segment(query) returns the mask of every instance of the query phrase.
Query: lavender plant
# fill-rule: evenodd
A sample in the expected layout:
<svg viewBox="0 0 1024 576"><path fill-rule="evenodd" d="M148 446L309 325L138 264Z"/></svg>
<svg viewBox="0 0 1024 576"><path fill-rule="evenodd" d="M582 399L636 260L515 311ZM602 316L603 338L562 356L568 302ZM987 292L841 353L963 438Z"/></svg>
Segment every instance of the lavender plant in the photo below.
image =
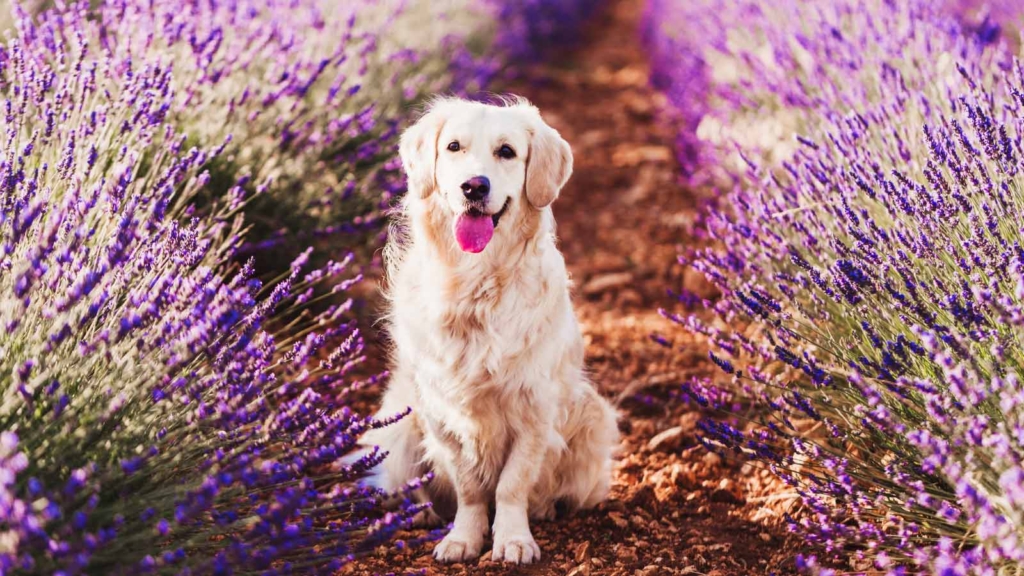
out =
<svg viewBox="0 0 1024 576"><path fill-rule="evenodd" d="M418 508L411 505L386 514L378 503L387 496L346 483L383 456L372 453L350 467L336 464L366 428L388 424L358 416L345 406L346 392L361 384L350 376L361 357L362 339L354 325L343 320L350 302L311 312L313 286L329 281L342 294L354 279L345 279L347 260L309 271L305 252L280 281L265 285L255 278L251 265L232 265L244 224L238 211L247 199L243 175L201 215L191 203L211 182L211 168L231 141L212 147L197 146L169 119L178 99L172 65L160 55L103 49L103 23L90 17L87 3L76 3L33 20L21 15L16 36L0 51L3 151L0 161L0 463L0 573L314 573L337 568L361 550L387 540ZM267 327L272 321L287 330L277 335Z"/></svg>
<svg viewBox="0 0 1024 576"><path fill-rule="evenodd" d="M946 0L943 4L946 11L956 15L967 24L976 26L986 23L999 27L1005 32L1015 35L1020 31L1024 16L1023 7L1019 3L1012 0Z"/></svg>
<svg viewBox="0 0 1024 576"><path fill-rule="evenodd" d="M794 133L815 137L822 120L856 112L867 114L899 97L899 90L922 91L927 97L927 104L948 112L949 95L966 88L956 64L970 67L977 80L993 86L1006 62L998 26L991 22L973 27L964 26L934 2L867 0L835 2L784 2L770 5L754 0L726 4L653 0L647 4L643 33L652 54L652 76L655 86L665 92L682 122L677 148L684 169L717 180L721 171L742 172L745 166L743 156L776 166L790 157L798 145ZM891 126L905 139L919 132L922 121L908 111L906 124Z"/></svg>
<svg viewBox="0 0 1024 576"><path fill-rule="evenodd" d="M885 4L882 11L860 12L861 2L813 8L823 19L821 42L798 39L795 52L786 28L767 35L773 61L793 63L792 79L784 79L782 65L769 84L761 74L726 105L747 111L766 94L777 94L802 131L789 151L738 143L745 166L731 171L734 185L706 221L716 247L693 254L690 262L719 287L725 298L709 305L726 324L750 327L727 330L696 315L665 314L708 339L715 347L710 358L733 379L732 391L746 397L750 406L732 418L702 422L705 444L712 449L763 462L800 495L805 510L787 521L822 547L829 560L862 573L1020 574L1024 569L1024 540L1021 491L1024 480L1024 392L1019 381L1023 351L1019 338L1024 282L1024 251L1021 247L1021 139L1024 116L1024 69L995 38L909 3ZM851 21L868 28L870 37L919 39L899 50L864 44L859 58L844 26ZM723 407L724 392L688 385L686 394L696 402ZM812 558L800 560L811 571L832 573Z"/></svg>

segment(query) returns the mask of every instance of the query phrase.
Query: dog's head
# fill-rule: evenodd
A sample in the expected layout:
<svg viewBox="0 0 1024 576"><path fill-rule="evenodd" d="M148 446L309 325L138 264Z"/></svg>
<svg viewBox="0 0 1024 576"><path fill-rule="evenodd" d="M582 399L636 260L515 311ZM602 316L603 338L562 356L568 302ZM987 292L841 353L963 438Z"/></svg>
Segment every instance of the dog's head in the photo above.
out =
<svg viewBox="0 0 1024 576"><path fill-rule="evenodd" d="M501 222L531 210L543 210L553 202L572 172L572 154L568 143L552 128L543 121L537 108L520 99L504 105L492 105L458 99L443 99L433 103L423 117L401 136L400 155L408 177L410 202L434 202L449 213L454 240L464 252L481 253L496 234L501 234Z"/></svg>

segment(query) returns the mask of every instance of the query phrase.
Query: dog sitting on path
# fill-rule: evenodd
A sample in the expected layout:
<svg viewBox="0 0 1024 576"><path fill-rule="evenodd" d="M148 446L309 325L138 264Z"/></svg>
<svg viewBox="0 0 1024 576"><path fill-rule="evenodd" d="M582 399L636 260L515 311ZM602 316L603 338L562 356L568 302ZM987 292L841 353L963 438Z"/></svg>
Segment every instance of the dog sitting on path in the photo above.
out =
<svg viewBox="0 0 1024 576"><path fill-rule="evenodd" d="M550 208L572 172L572 149L527 101L513 98L494 105L449 98L434 101L424 116L401 136L400 154L409 183L385 251L390 309L386 321L393 342L392 375L379 412L385 417L412 408L412 413L395 424L368 433L362 442L389 451L374 482L390 491L427 472L436 474L420 496L434 503L426 522L454 511L453 527L433 552L438 561L459 562L481 555L494 506L492 560L529 564L542 556L528 520L554 517L556 509L589 508L603 500L609 492L613 452L619 443L615 412L590 383L584 369L584 344L570 298L570 284L562 255L556 247L554 218Z"/></svg>

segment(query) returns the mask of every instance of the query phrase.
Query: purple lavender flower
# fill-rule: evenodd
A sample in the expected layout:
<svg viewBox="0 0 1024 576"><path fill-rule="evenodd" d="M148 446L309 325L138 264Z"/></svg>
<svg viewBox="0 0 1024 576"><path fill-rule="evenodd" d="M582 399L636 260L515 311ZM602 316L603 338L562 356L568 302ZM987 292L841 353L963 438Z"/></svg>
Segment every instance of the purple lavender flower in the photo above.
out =
<svg viewBox="0 0 1024 576"><path fill-rule="evenodd" d="M535 62L554 50L570 48L582 38L584 24L600 7L602 0L482 0L489 9L495 22L500 22L501 26L494 40L496 53L501 60L520 66L527 62Z"/></svg>
<svg viewBox="0 0 1024 576"><path fill-rule="evenodd" d="M944 104L945 86L956 71L951 59L966 59L987 78L998 78L997 64L987 58L998 49L969 32L937 3L917 1L894 3L877 0L852 0L841 2L784 2L768 5L760 0L720 2L648 0L642 32L652 56L652 83L667 95L675 121L681 125L676 148L683 170L697 182L729 180L729 174L758 166L761 155L774 164L788 159L806 144L821 145L812 133L818 117L858 114L848 120L865 121L882 112L870 109L876 103L920 90L937 98L921 103L922 108ZM904 139L912 137L912 126L894 126Z"/></svg>

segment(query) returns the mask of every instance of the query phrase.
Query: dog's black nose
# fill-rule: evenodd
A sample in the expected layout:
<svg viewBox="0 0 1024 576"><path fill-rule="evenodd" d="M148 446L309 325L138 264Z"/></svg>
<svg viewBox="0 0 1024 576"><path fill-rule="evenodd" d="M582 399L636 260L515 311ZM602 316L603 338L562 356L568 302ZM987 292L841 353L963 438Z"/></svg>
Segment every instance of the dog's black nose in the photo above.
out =
<svg viewBox="0 0 1024 576"><path fill-rule="evenodd" d="M465 198L471 201L477 201L481 200L489 193L490 187L489 179L485 176L476 176L467 180L461 185Z"/></svg>

